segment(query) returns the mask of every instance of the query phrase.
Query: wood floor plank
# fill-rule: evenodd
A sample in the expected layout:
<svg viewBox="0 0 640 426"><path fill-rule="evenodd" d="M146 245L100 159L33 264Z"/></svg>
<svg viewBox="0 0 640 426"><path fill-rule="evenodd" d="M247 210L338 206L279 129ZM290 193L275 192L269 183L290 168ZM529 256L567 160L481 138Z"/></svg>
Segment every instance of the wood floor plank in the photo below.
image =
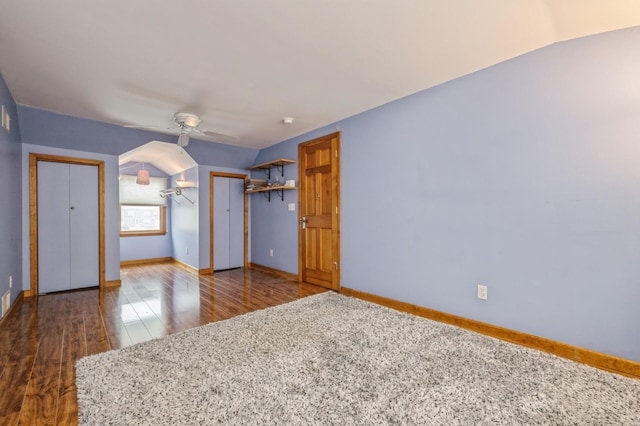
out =
<svg viewBox="0 0 640 426"><path fill-rule="evenodd" d="M18 361L9 363L5 367L3 376L0 379L0 389L6 390L4 391L0 400L0 417L5 417L8 419L14 418L18 419L20 414L27 390L35 358L35 353L33 354L28 354ZM7 421L7 424L12 424L12 422Z"/></svg>
<svg viewBox="0 0 640 426"><path fill-rule="evenodd" d="M39 329L41 330L38 348L22 405L20 418L23 424L28 424L28 419L37 418L40 424L55 425L60 384L60 374L64 334L64 326L69 314L68 308L70 303L68 294L63 294L58 298L54 299L44 295L39 301Z"/></svg>
<svg viewBox="0 0 640 426"><path fill-rule="evenodd" d="M77 390L75 384L75 361L81 357L127 346L267 307L289 302L310 295L326 291L326 289L286 279L267 272L246 269L218 272L210 276L200 276L169 263L144 265L123 268L121 272L122 286L104 290L92 289L47 295L20 300L0 328L0 425L26 424L49 424L72 425L78 422Z"/></svg>
<svg viewBox="0 0 640 426"><path fill-rule="evenodd" d="M19 411L17 412L8 413L8 414L4 416L0 416L0 424L3 425L10 426L14 426L19 424L20 417L20 413Z"/></svg>
<svg viewBox="0 0 640 426"><path fill-rule="evenodd" d="M59 393L60 379L60 373L59 370L57 374L44 376L36 375L30 379L20 413L21 424L30 424L30 419L38 418L38 424L47 425L55 425Z"/></svg>
<svg viewBox="0 0 640 426"><path fill-rule="evenodd" d="M85 342L87 355L91 355L109 350L111 347L101 313L99 310L99 305L91 303L89 305L89 309L83 309L83 319Z"/></svg>
<svg viewBox="0 0 640 426"><path fill-rule="evenodd" d="M59 397L56 418L56 424L65 425L77 424L77 400L75 380L75 362L87 354L84 320L81 311L79 315L70 320L65 326L60 377Z"/></svg>

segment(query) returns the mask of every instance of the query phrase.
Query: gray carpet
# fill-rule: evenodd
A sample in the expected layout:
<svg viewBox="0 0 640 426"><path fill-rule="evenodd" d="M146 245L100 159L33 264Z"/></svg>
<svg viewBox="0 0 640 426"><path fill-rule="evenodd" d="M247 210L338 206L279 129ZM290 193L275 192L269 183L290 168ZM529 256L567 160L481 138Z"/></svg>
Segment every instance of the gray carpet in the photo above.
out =
<svg viewBox="0 0 640 426"><path fill-rule="evenodd" d="M547 354L333 293L324 293L283 305L255 312L122 349L83 358L76 365L80 423L85 425L280 424L317 424L526 425L640 425L640 381L608 373Z"/></svg>

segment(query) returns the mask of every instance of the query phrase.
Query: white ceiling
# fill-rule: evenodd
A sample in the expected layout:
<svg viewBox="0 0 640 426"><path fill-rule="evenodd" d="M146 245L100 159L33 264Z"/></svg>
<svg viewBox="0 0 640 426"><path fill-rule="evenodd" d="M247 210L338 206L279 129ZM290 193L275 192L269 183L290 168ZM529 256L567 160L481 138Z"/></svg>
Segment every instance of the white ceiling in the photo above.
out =
<svg viewBox="0 0 640 426"><path fill-rule="evenodd" d="M150 0L0 0L0 71L17 103L56 112L110 123L171 127L174 111L192 112L201 115L203 129L238 136L234 144L261 148L555 42L616 29L640 25L640 0L454 0L346 0L185 0L177 2ZM284 126L280 120L287 115L295 118L294 125Z"/></svg>

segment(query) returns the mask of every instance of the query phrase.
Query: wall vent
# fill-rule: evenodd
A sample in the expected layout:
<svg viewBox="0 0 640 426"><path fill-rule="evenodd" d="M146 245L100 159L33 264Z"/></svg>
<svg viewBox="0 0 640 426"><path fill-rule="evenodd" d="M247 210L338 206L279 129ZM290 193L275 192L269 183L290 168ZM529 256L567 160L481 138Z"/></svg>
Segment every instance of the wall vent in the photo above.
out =
<svg viewBox="0 0 640 426"><path fill-rule="evenodd" d="M10 307L11 294L9 289L2 297L2 318L4 318Z"/></svg>

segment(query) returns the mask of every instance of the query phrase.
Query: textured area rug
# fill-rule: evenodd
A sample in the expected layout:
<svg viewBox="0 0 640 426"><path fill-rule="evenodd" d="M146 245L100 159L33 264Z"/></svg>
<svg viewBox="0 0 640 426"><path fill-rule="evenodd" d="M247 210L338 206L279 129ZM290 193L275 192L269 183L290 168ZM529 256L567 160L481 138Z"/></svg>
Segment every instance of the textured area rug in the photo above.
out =
<svg viewBox="0 0 640 426"><path fill-rule="evenodd" d="M84 358L76 364L80 423L85 425L278 424L418 424L452 425L457 424L640 425L640 381L612 374L550 355L464 330L333 293L323 293L283 305L251 313L145 343Z"/></svg>

